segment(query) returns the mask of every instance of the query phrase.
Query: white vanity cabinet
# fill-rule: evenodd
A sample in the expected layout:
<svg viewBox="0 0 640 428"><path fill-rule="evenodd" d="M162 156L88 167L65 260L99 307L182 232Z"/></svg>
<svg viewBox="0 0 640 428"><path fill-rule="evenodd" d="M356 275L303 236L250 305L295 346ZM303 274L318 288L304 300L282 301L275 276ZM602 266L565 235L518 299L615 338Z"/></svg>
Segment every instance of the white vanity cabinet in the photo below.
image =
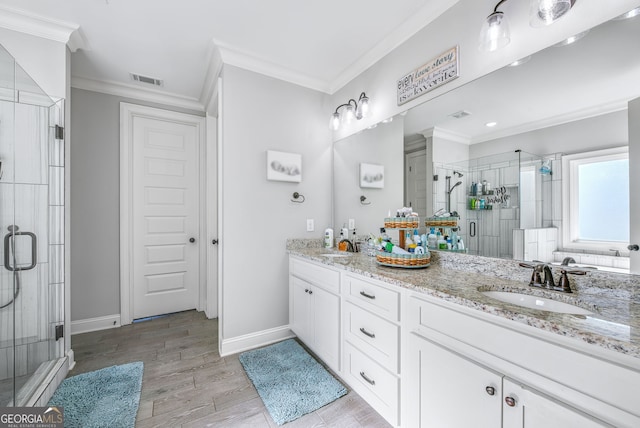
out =
<svg viewBox="0 0 640 428"><path fill-rule="evenodd" d="M408 296L406 332L406 354L403 363L403 426L420 427L502 427L506 428L601 427L640 427L640 373L636 362L614 353L608 353L578 341L572 342L551 333L542 332L453 304L424 296Z"/></svg>
<svg viewBox="0 0 640 428"><path fill-rule="evenodd" d="M400 383L400 309L402 289L346 272L342 278L341 285L344 301L342 330L344 339L343 362L343 376L348 384L357 392L388 421L395 426L399 425Z"/></svg>
<svg viewBox="0 0 640 428"><path fill-rule="evenodd" d="M570 427L591 428L611 426L588 416L569 406L510 380L498 372L478 364L425 338L415 335L410 335L408 347L408 372L416 374L405 379L409 393L405 394L406 405L411 411L407 418L407 426L425 427L524 428L565 428Z"/></svg>
<svg viewBox="0 0 640 428"><path fill-rule="evenodd" d="M340 276L339 272L326 267L291 257L289 282L290 290L290 327L299 338L334 371L339 372L340 368Z"/></svg>

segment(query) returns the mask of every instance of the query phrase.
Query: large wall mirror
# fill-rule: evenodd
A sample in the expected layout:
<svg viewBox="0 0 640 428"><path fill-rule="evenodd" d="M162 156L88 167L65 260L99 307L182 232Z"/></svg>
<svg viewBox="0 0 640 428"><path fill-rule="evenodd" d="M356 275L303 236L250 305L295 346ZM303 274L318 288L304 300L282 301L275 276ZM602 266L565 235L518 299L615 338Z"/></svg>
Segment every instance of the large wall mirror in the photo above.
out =
<svg viewBox="0 0 640 428"><path fill-rule="evenodd" d="M522 259L542 259L548 263L570 255L580 264L629 270L628 241L583 247L572 245L571 229L567 224L568 191L566 176L570 168L569 155L629 146L627 106L630 100L640 97L640 54L636 45L640 37L640 17L611 20L592 29L573 43L555 45L522 60L522 64L506 67L424 103L386 123L334 143L334 225L337 230L354 218L358 234L376 234L389 212L409 203L422 217L431 216L439 207L460 214L461 236L468 240L467 251L481 255ZM598 187L597 180L590 184L594 209L604 207L609 210L608 224L630 223L628 203L616 199L615 190L640 196L640 183L628 183L628 179L607 188ZM384 166L384 188L362 187L359 178L361 163ZM492 209L472 210L472 185L475 181L479 187L485 181L493 191L483 199ZM489 231L485 239L473 243L480 230ZM628 168L638 167L635 155L629 155ZM599 152L595 156L608 156L608 152ZM605 236L609 227L602 227Z"/></svg>

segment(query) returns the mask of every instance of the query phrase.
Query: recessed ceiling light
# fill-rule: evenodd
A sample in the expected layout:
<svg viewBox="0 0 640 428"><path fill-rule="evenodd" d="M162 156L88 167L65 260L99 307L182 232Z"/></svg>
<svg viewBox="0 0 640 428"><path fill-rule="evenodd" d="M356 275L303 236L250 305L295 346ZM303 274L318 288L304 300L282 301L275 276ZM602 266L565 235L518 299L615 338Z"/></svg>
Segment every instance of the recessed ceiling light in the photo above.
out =
<svg viewBox="0 0 640 428"><path fill-rule="evenodd" d="M527 56L525 57L520 59L509 64L510 67L513 67L521 65L527 63L531 58L531 56Z"/></svg>
<svg viewBox="0 0 640 428"><path fill-rule="evenodd" d="M391 117L387 119L380 121L383 123L389 123L393 121L393 117Z"/></svg>
<svg viewBox="0 0 640 428"><path fill-rule="evenodd" d="M485 124L485 126L490 127L495 127L497 124L497 122L489 122Z"/></svg>
<svg viewBox="0 0 640 428"><path fill-rule="evenodd" d="M632 18L637 16L640 15L640 7L637 7L613 19L616 20L622 20Z"/></svg>
<svg viewBox="0 0 640 428"><path fill-rule="evenodd" d="M583 32L582 32L570 37L555 45L553 46L558 47L566 46L572 44L581 39L590 31L588 30Z"/></svg>

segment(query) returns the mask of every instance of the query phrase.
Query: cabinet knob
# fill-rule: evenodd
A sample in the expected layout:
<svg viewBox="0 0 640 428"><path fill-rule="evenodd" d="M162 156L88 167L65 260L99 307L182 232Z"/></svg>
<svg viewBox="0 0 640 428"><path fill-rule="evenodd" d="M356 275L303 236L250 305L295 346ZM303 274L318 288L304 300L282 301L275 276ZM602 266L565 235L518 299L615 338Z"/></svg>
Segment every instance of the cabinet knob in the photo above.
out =
<svg viewBox="0 0 640 428"><path fill-rule="evenodd" d="M305 289L305 293L309 293L309 289Z"/></svg>
<svg viewBox="0 0 640 428"><path fill-rule="evenodd" d="M195 238L194 239L193 237L189 239L190 244L191 243L194 243L196 241Z"/></svg>
<svg viewBox="0 0 640 428"><path fill-rule="evenodd" d="M516 401L515 398L508 396L506 397L505 398L505 402L508 406L513 407L517 406L516 405Z"/></svg>
<svg viewBox="0 0 640 428"><path fill-rule="evenodd" d="M311 290L309 290L309 294L313 294L313 291Z"/></svg>
<svg viewBox="0 0 640 428"><path fill-rule="evenodd" d="M488 395L493 396L495 395L496 391L494 387L492 386L487 386L485 389Z"/></svg>
<svg viewBox="0 0 640 428"><path fill-rule="evenodd" d="M217 239L213 239L212 242L213 245L217 245L218 244L218 240Z"/></svg>

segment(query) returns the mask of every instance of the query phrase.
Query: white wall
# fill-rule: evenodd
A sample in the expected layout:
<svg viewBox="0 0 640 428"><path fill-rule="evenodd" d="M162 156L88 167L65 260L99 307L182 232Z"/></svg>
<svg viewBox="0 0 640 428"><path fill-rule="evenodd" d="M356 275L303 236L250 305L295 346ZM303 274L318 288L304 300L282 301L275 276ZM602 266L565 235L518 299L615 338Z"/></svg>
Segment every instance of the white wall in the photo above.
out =
<svg viewBox="0 0 640 428"><path fill-rule="evenodd" d="M288 328L288 260L284 245L287 238L321 238L321 232L331 220L331 142L327 119L323 113L324 94L225 64L223 71L221 115L219 119L222 136L222 194L218 196L222 215L221 243L223 276L221 285L222 349L233 339L271 329ZM266 153L267 149L302 154L302 183L266 181ZM290 202L295 190L304 195L306 200L303 204ZM315 232L306 232L306 218L314 218L316 227Z"/></svg>
<svg viewBox="0 0 640 428"><path fill-rule="evenodd" d="M377 235L390 211L395 215L395 211L403 206L404 154L397 148L403 145L403 122L401 118L387 124L380 124L375 128L349 137L334 144L334 205L335 237L339 238L339 230L350 218L354 219L358 235L373 233ZM360 188L359 173L360 163L384 165L384 189ZM365 195L370 205L361 205L360 195Z"/></svg>
<svg viewBox="0 0 640 428"><path fill-rule="evenodd" d="M470 158L477 158L502 153L511 152L516 149L539 155L555 153L562 153L566 154L621 146L628 144L628 119L626 110L616 112L542 129L472 145L469 147Z"/></svg>
<svg viewBox="0 0 640 428"><path fill-rule="evenodd" d="M330 102L325 112L327 121L334 108L365 91L371 100L372 117L359 121L352 130L335 133L333 138L337 140L426 101L524 57L621 14L640 5L640 0L621 0L613 2L606 2L599 0L581 0L577 2L571 12L554 25L536 29L529 25L529 1L512 1L504 3L500 9L508 16L512 35L510 44L500 50L490 53L478 51L478 37L484 18L492 12L497 2L493 0L462 0L442 15L442 19L437 19L331 96ZM460 47L460 77L431 92L401 106L397 106L397 80L456 44Z"/></svg>

